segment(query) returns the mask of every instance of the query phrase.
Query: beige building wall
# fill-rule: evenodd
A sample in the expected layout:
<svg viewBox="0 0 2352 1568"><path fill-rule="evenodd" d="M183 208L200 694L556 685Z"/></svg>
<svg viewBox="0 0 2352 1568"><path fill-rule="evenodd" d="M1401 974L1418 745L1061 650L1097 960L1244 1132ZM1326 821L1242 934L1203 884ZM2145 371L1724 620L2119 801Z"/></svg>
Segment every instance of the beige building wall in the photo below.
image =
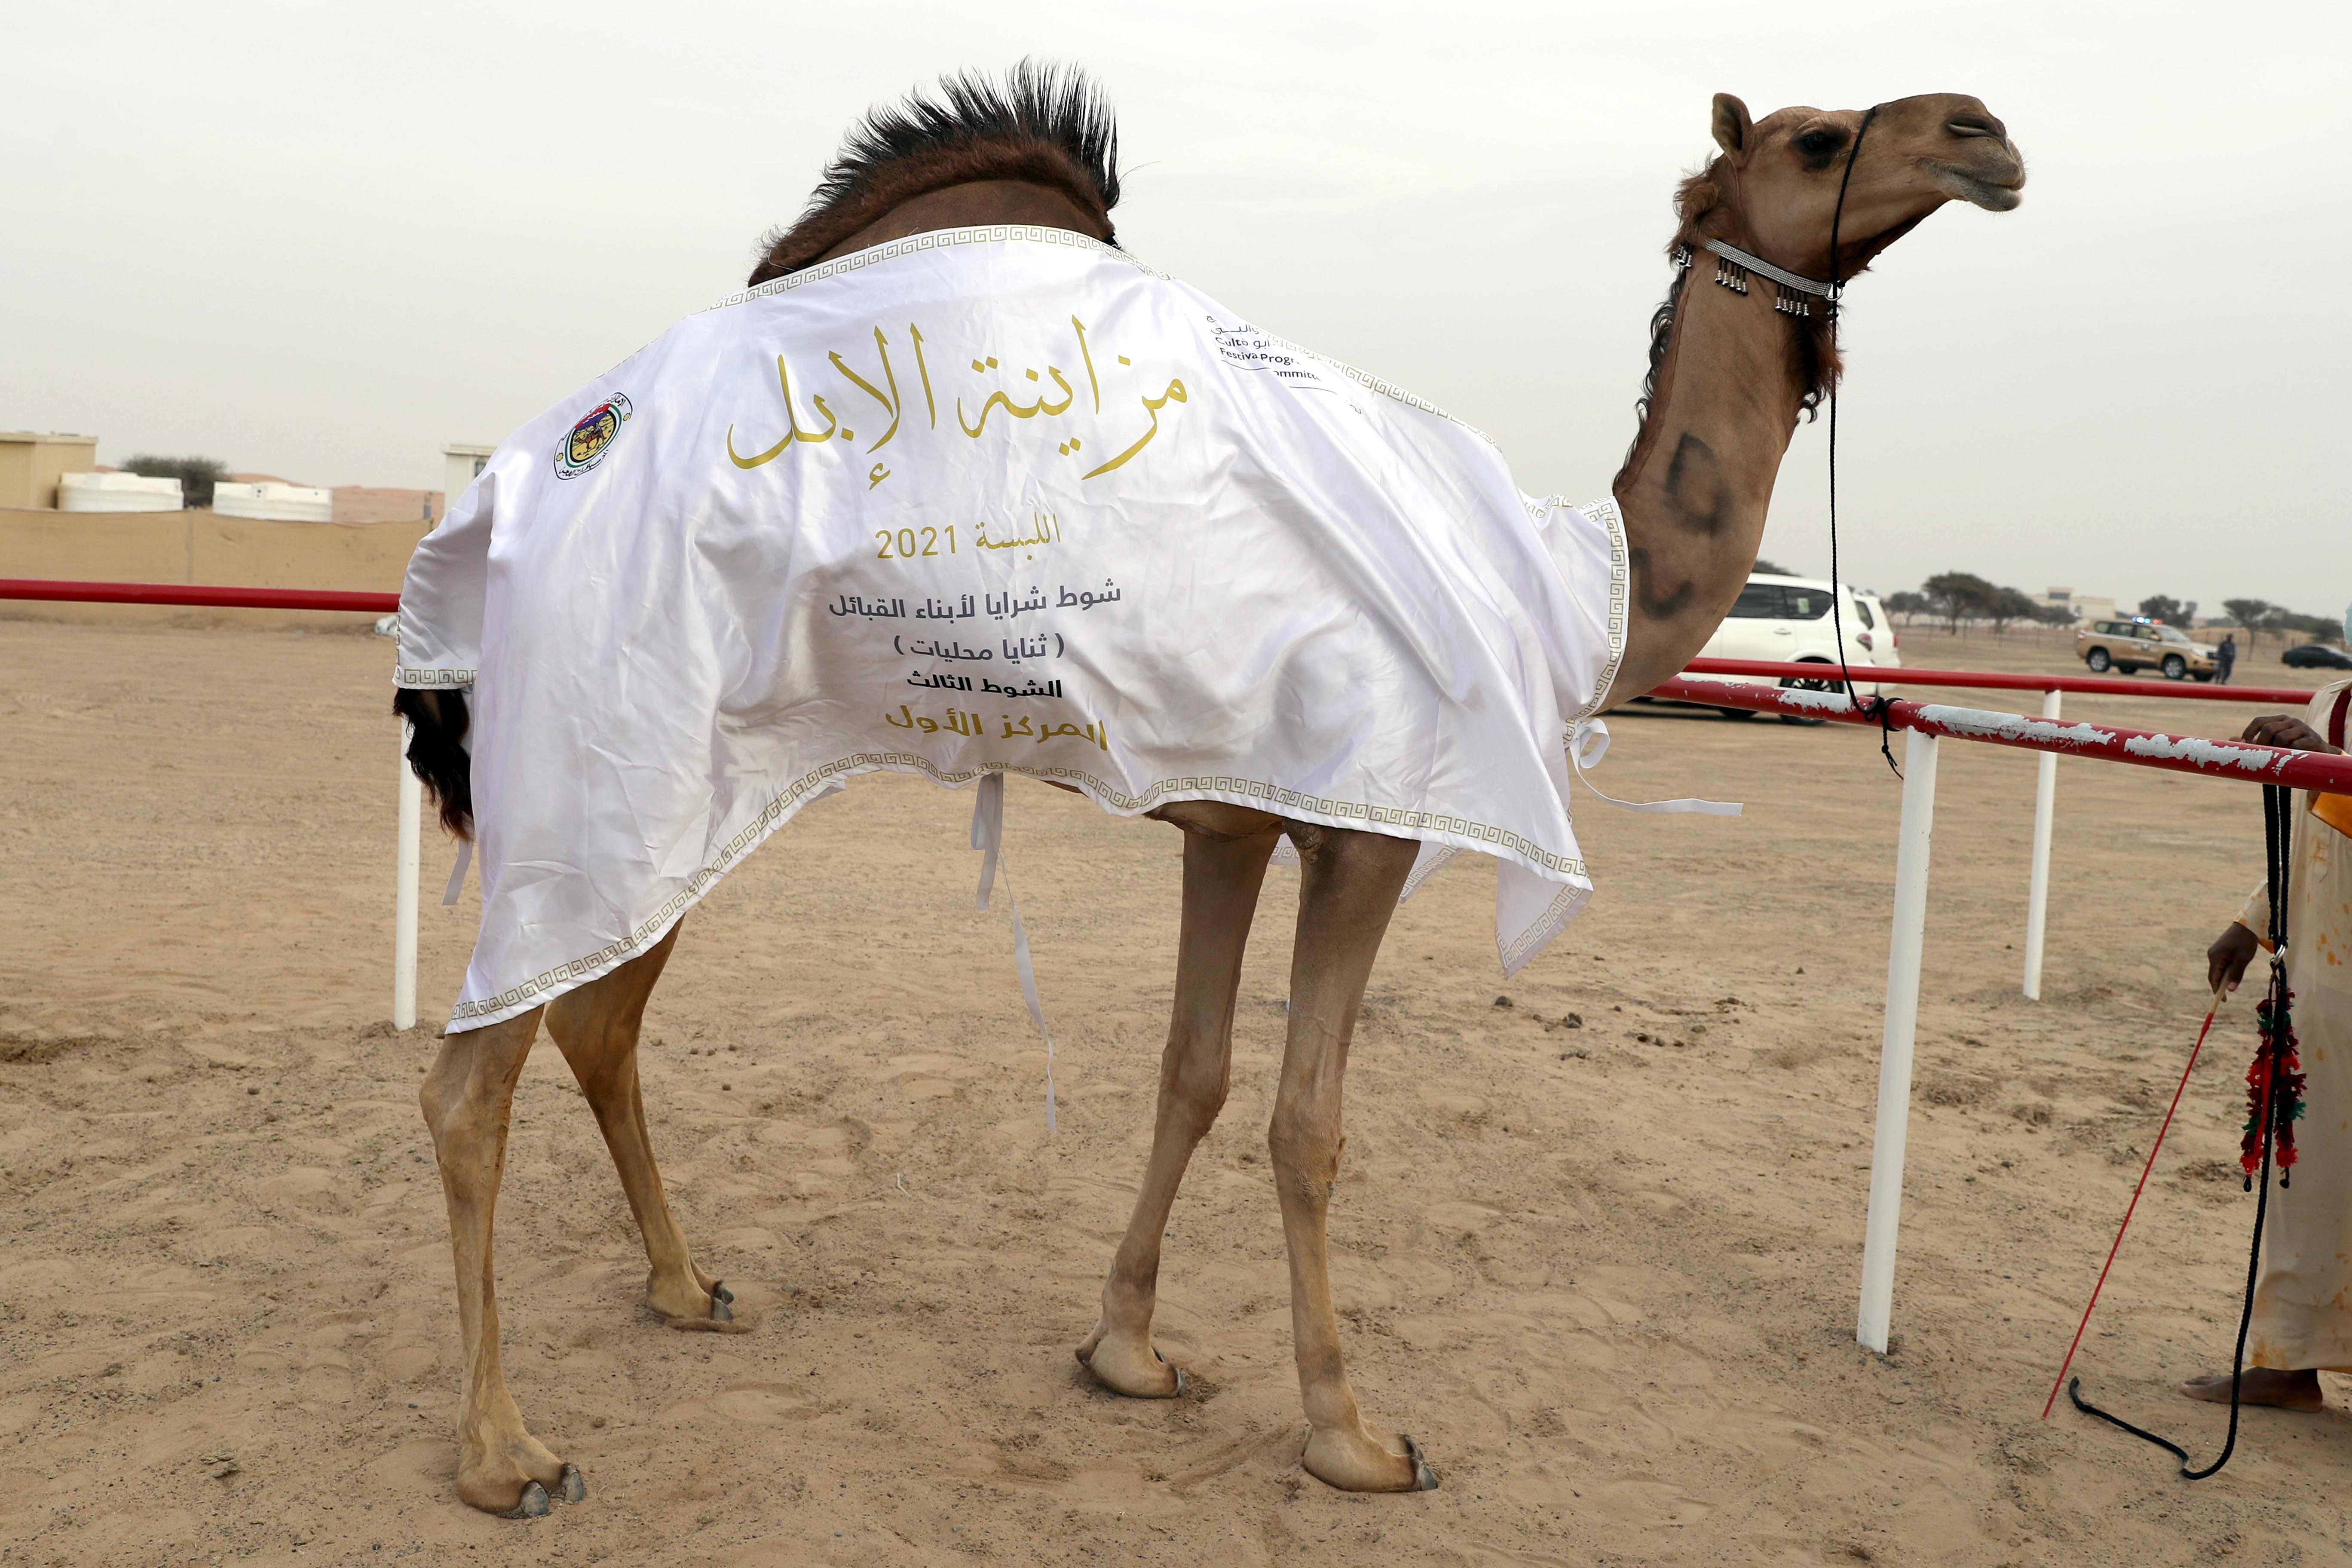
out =
<svg viewBox="0 0 2352 1568"><path fill-rule="evenodd" d="M238 519L198 510L172 513L67 513L16 508L0 510L0 577L399 592L411 552L432 525L423 521L348 524ZM79 604L0 599L0 618L115 624L228 624L364 629L373 614Z"/></svg>
<svg viewBox="0 0 2352 1568"><path fill-rule="evenodd" d="M55 509L58 504L58 482L62 474L92 471L98 437L19 431L0 433L0 509Z"/></svg>
<svg viewBox="0 0 2352 1568"><path fill-rule="evenodd" d="M415 521L421 523L437 520L445 511L441 491L378 487L343 486L332 488L333 521L338 523L359 523Z"/></svg>

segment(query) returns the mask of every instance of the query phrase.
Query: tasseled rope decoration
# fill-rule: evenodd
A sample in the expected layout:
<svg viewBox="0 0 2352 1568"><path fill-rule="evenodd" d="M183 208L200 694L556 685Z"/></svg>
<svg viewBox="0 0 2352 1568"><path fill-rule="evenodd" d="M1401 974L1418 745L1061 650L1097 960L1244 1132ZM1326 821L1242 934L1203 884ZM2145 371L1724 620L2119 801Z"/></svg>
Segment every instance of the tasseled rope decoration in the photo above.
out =
<svg viewBox="0 0 2352 1568"><path fill-rule="evenodd" d="M2264 997L2255 1007L2261 1044L2247 1074L2249 1114L2242 1131L2241 1164L2245 1173L2246 1190L2251 1191L2261 1155L2263 1110L2266 1100L2274 1099L2273 1132L2281 1188L2291 1185L2291 1172L2298 1158L2293 1122L2304 1117L2306 1075L2299 1068L2298 1044L2292 1022L2291 1006L2294 994L2281 985L2273 997ZM2278 1081L2271 1084L2274 1063Z"/></svg>
<svg viewBox="0 0 2352 1568"><path fill-rule="evenodd" d="M1806 317L1810 315L1809 299L1805 294L1784 284L1777 284L1775 308L1778 311L1798 317Z"/></svg>
<svg viewBox="0 0 2352 1568"><path fill-rule="evenodd" d="M1748 269L1726 258L1718 257L1715 282L1742 295L1748 294Z"/></svg>
<svg viewBox="0 0 2352 1568"><path fill-rule="evenodd" d="M2271 965L2269 993L2256 1006L2261 1043L2247 1075L2250 1111L2242 1140L2242 1164L2250 1192L2261 1169L2266 1142L2275 1152L2282 1190L2289 1185L2291 1168L2298 1160L2293 1124L2305 1114L2305 1075L2299 1069L2298 1043L2292 1023L2292 993L2286 983L2294 816L2292 790L2265 784L2264 792Z"/></svg>

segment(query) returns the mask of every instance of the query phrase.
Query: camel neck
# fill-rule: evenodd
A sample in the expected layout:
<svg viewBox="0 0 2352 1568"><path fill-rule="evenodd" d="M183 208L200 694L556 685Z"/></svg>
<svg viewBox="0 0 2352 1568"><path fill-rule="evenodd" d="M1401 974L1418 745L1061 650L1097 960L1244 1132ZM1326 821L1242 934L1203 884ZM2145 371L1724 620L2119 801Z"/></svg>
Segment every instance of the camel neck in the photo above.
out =
<svg viewBox="0 0 2352 1568"><path fill-rule="evenodd" d="M1754 279L1744 295L1715 283L1715 258L1701 252L1684 284L1643 429L1613 488L1625 522L1632 583L1626 657L1612 696L1618 701L1647 690L1695 656L1734 601L1752 567L1775 481L1805 392L1797 367L1796 320L1775 310L1772 284Z"/></svg>

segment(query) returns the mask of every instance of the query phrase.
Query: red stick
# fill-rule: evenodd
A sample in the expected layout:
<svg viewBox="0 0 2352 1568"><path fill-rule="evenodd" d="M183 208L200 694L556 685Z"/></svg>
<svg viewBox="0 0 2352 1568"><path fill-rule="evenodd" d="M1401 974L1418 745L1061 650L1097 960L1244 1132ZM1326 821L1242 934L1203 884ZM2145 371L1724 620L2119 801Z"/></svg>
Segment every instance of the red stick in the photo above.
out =
<svg viewBox="0 0 2352 1568"><path fill-rule="evenodd" d="M2048 1418L2095 1308L2158 1153L2225 992L2217 984L2215 995L2149 1154L2100 1275L2045 1405L2042 1418Z"/></svg>

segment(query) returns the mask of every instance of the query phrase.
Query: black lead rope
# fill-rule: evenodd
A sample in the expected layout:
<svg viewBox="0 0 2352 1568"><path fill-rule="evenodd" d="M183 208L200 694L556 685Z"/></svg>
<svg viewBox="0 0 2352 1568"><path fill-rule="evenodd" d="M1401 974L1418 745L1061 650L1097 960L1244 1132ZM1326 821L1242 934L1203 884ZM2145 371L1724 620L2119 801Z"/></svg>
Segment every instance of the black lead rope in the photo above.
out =
<svg viewBox="0 0 2352 1568"><path fill-rule="evenodd" d="M2189 1454L2181 1446L2092 1405L2080 1394L2080 1376L2068 1383L2068 1397L2076 1408L2175 1455L2184 1479L2204 1479L2219 1472L2231 1458L2239 1433L2244 1354L2259 1275L2273 1150L2284 1106L2277 1093L2287 1043L2286 914L2292 859L2293 792L2289 787L2263 785L2266 850L2269 871L2269 924L2273 952L2269 998L2273 1026L2265 1048L2270 1054L2260 1118L2262 1131L2257 1205L2245 1290L2233 1357L2230 1416L2226 1440L2219 1457L2204 1469L2191 1469Z"/></svg>
<svg viewBox="0 0 2352 1568"><path fill-rule="evenodd" d="M1903 776L1891 752L1891 710L1883 695L1862 700L1855 689L1847 663L1841 612L1844 586L1838 572L1837 474L1838 389L1833 382L1830 393L1828 443L1828 501L1833 633L1837 641L1842 679L1847 697L1861 713L1877 718L1882 731L1882 754L1898 779ZM1832 216L1830 250L1830 291L1826 304L1833 350L1836 341L1843 283L1840 246L1843 209L1859 152L1879 106L1874 105L1864 116L1846 161Z"/></svg>

